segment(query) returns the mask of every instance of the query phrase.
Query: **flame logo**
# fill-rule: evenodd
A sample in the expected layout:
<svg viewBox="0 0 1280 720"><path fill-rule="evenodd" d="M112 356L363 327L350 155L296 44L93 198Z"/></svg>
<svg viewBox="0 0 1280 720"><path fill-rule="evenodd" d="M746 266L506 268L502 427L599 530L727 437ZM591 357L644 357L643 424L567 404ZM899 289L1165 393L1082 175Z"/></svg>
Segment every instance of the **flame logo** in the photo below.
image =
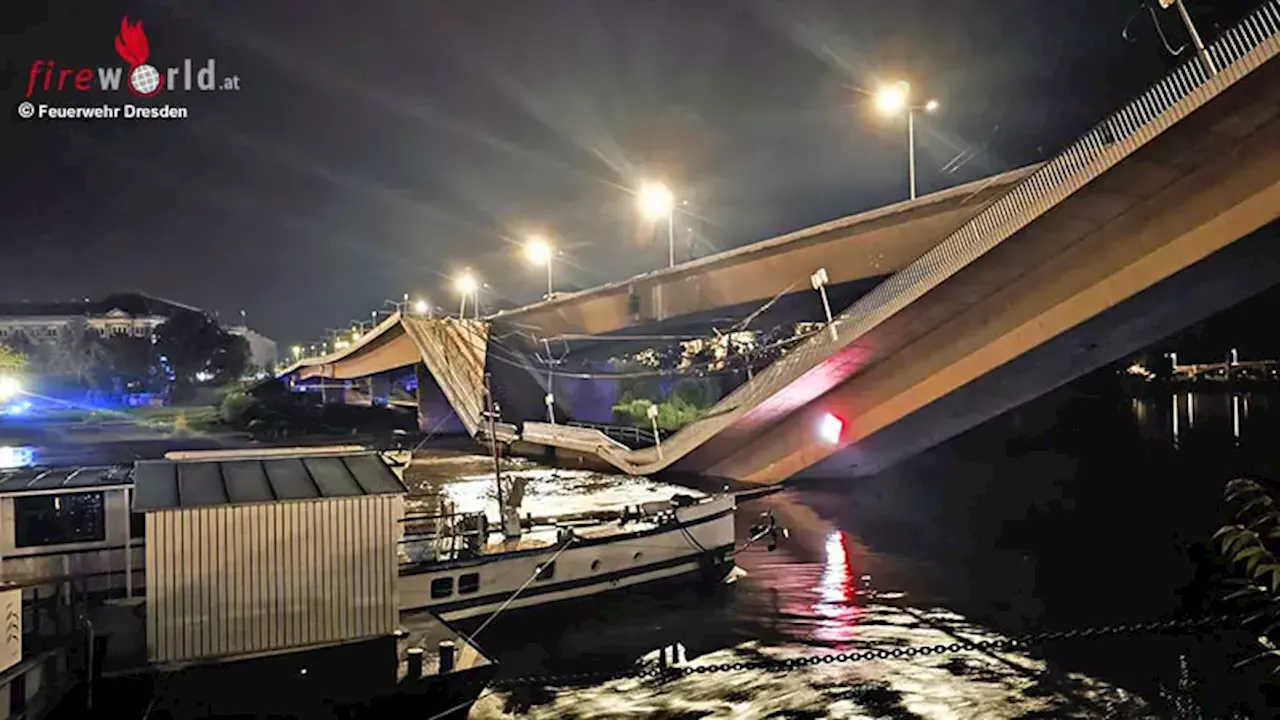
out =
<svg viewBox="0 0 1280 720"><path fill-rule="evenodd" d="M131 67L135 67L145 64L149 56L149 44L142 27L142 20L131 25L126 15L122 19L120 32L115 39L115 47L119 55Z"/></svg>

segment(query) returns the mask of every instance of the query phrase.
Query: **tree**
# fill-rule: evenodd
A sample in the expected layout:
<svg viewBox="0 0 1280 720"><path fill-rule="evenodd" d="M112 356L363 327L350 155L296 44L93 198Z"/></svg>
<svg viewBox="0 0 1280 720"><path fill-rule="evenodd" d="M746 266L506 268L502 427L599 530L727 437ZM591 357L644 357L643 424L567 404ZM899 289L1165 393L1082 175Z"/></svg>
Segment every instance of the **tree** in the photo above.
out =
<svg viewBox="0 0 1280 720"><path fill-rule="evenodd" d="M156 350L172 373L172 380L177 391L184 392L193 384L197 373L207 370L214 356L225 344L225 334L209 316L201 312L184 310L176 313L156 329Z"/></svg>
<svg viewBox="0 0 1280 720"><path fill-rule="evenodd" d="M241 336L223 333L219 346L214 352L210 359L209 370L214 373L218 382L223 383L236 381L243 377L248 368L250 352L247 340Z"/></svg>
<svg viewBox="0 0 1280 720"><path fill-rule="evenodd" d="M8 335L0 345L3 345L16 353L25 357L30 361L37 346L23 330L19 330L9 335Z"/></svg>
<svg viewBox="0 0 1280 720"><path fill-rule="evenodd" d="M27 364L27 356L5 345L0 345L0 373L14 373L21 372Z"/></svg>
<svg viewBox="0 0 1280 720"><path fill-rule="evenodd" d="M90 329L83 318L75 318L60 328L53 342L35 344L32 358L34 370L40 374L64 376L83 386L92 386L99 380L105 357L100 337Z"/></svg>
<svg viewBox="0 0 1280 720"><path fill-rule="evenodd" d="M1225 590L1224 601L1232 604L1247 615L1242 623L1256 634L1261 650L1253 656L1239 663L1237 667L1260 660L1271 662L1280 670L1280 564L1275 554L1280 544L1280 510L1270 489L1253 480L1237 479L1228 483L1225 493L1227 502L1235 507L1235 522L1220 529L1213 537L1228 568L1228 576L1224 581Z"/></svg>
<svg viewBox="0 0 1280 720"><path fill-rule="evenodd" d="M149 337L140 337L125 335L119 335L105 339L103 344L107 367L110 372L112 383L118 385L121 389L152 391L161 375L155 345Z"/></svg>

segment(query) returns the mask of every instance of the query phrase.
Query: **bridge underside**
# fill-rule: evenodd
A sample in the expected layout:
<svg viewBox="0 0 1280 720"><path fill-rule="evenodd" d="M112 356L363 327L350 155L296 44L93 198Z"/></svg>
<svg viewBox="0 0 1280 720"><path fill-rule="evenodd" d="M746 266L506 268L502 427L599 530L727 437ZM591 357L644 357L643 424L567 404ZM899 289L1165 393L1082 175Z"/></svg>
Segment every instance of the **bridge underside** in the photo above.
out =
<svg viewBox="0 0 1280 720"><path fill-rule="evenodd" d="M760 483L775 482L813 468L810 474L828 476L872 473L1280 282L1280 243L1272 224L1280 212L1280 68L1272 63L1233 86L1230 101L1202 108L841 352L829 365L853 376L797 412L768 425L745 423L687 458L680 468ZM813 429L828 412L845 420L845 432L836 448L822 443ZM745 442L744 436L767 438L767 442Z"/></svg>
<svg viewBox="0 0 1280 720"><path fill-rule="evenodd" d="M1053 339L975 379L879 431L870 434L840 452L797 474L801 477L823 478L852 477L872 474L942 442L1083 375L1104 366L1280 283L1280 227L1273 224Z"/></svg>
<svg viewBox="0 0 1280 720"><path fill-rule="evenodd" d="M778 294L809 290L808 276L817 270L826 267L832 286L866 286L906 266L1036 168L1028 166L904 202L841 219L681 265L495 315L492 320L518 327L535 328L540 336L551 337L569 334L599 335L628 332L636 335L658 326L670 328L742 312L747 314Z"/></svg>
<svg viewBox="0 0 1280 720"><path fill-rule="evenodd" d="M832 326L796 347L660 446L631 450L594 429L526 420L522 440L592 454L633 475L677 471L769 484L803 473L834 477L872 473L1280 282L1280 249L1275 224L1280 216L1280 63L1268 61L1280 52L1280 2L1266 6L1276 19L1250 27L1262 44L1241 45L1243 34L1215 43L1212 53L1235 53L1215 78L1199 79L1184 70L1155 88L1015 188L991 198L985 210L936 244L838 316ZM776 246L761 250L800 264L784 273L753 262L699 276L665 270L636 301L636 284L608 287L575 306L556 300L514 315L525 320L547 311L540 328L547 335L570 332L603 333L773 296L790 282L790 271L826 266L835 283L851 283L876 275L867 269L879 262L865 247L846 260L812 257ZM335 359L329 377L367 375L394 361L424 362L474 436L482 418L478 386L486 367L487 335L441 321L418 328L397 320L400 333L378 330L357 354ZM744 283L761 283L766 275L775 281L756 298L727 292ZM830 414L842 419L839 439L824 438L816 430ZM504 365L520 366L519 384L534 382L526 360L506 358ZM556 308L577 307L577 316L556 315Z"/></svg>
<svg viewBox="0 0 1280 720"><path fill-rule="evenodd" d="M828 333L815 334L659 447L630 450L592 433L526 422L526 439L595 454L627 472L645 475L669 469L765 484L787 479L853 447L845 458L817 468L820 474L870 473L1276 283L1273 253L1265 233L1243 242L1241 251L1225 251L1280 217L1280 63L1269 62L1280 50L1275 17L1245 29L1258 42L1257 28L1270 28L1252 51L1241 50L1242 34L1215 44L1213 53L1236 53L1218 76L1192 82L1196 71L1183 68L991 205L987 210L840 315ZM951 404L940 402L986 376L999 371L1030 373L999 384L1001 393L979 384ZM1047 353L1084 341L1085 350L1048 363L1033 352L1061 338ZM817 431L829 414L841 418L839 438L832 442ZM893 427L932 407L934 413L892 434Z"/></svg>
<svg viewBox="0 0 1280 720"><path fill-rule="evenodd" d="M468 434L474 435L481 429L484 400L483 387L488 354L489 327L487 323L476 321L411 317L396 313L362 337L351 348L320 358L301 361L281 371L279 376L303 382L315 378L341 380L377 377L396 370L417 368L416 374L420 424L424 430L443 427L442 407L448 407Z"/></svg>

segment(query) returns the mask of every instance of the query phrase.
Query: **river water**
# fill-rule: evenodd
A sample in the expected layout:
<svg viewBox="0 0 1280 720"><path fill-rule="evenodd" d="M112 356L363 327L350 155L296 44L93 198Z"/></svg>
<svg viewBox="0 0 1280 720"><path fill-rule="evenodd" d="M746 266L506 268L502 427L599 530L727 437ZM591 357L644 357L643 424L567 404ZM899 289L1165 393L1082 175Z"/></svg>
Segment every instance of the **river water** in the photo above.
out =
<svg viewBox="0 0 1280 720"><path fill-rule="evenodd" d="M1221 493L1226 480L1241 475L1280 476L1280 403L1263 395L1198 393L1140 399L1084 395L1078 385L1059 390L876 477L796 484L782 493L744 503L739 515L740 533L763 511L771 510L793 535L776 553L754 547L737 558L748 574L726 593L643 595L623 603L606 602L538 628L497 622L477 641L500 660L507 674L542 673L627 665L675 642L691 664L996 638L1012 633L1158 619L1194 604L1197 549L1222 520ZM785 673L748 671L692 676L672 682L621 680L598 685L486 694L473 709L470 717L599 718L939 718L1164 717L1158 690L1178 684L1179 655L1187 654L1193 675L1205 679L1198 693L1213 717L1238 703L1255 708L1255 717L1269 717L1256 690L1258 675L1222 671L1243 650L1237 637L1135 637L1074 641L1022 653L979 653L823 666ZM683 490L648 481L579 472L534 473L525 501L544 515L546 507L633 504ZM483 501L486 470L481 459L458 459L452 493L466 506ZM867 575L872 592L859 591Z"/></svg>
<svg viewBox="0 0 1280 720"><path fill-rule="evenodd" d="M532 628L518 621L496 622L477 640L513 675L627 666L675 643L691 664L830 653L850 649L963 642L1040 629L1062 629L1162 618L1197 602L1197 550L1223 520L1221 496L1225 481L1242 475L1280 478L1280 396L1197 392L1137 399L1104 394L1090 397L1076 382L875 477L796 483L783 492L742 504L738 523L740 534L764 511L772 511L792 535L775 553L755 546L736 558L748 574L727 592L642 594L625 602L605 602ZM472 718L937 718L1162 717L1159 689L1177 684L1179 656L1186 654L1212 718L1239 702L1252 708L1255 717L1271 717L1258 692L1258 674L1226 671L1246 649L1232 638L1128 637L1063 643L1027 653L967 653L808 668L786 673L746 671L692 676L672 682L622 680L598 685L488 693L472 708ZM530 477L524 508L542 516L635 504L689 490L649 480L521 465L513 469ZM454 453L414 465L406 478L422 510L424 487L444 488L461 511L492 504L490 459ZM6 448L0 459L18 465L31 461L27 449Z"/></svg>

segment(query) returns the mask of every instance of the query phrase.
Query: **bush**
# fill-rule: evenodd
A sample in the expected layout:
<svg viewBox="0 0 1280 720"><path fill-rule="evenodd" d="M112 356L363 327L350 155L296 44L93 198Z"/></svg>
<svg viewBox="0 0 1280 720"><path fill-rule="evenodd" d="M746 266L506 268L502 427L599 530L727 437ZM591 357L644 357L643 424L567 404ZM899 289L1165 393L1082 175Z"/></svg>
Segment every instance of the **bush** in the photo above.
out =
<svg viewBox="0 0 1280 720"><path fill-rule="evenodd" d="M714 387L706 380L685 379L677 383L667 398L656 403L658 408L657 425L660 430L674 432L692 423L707 409L715 404L717 398ZM642 397L638 398L628 392L612 407L615 423L631 425L647 429L651 428L651 422L647 415L648 409L655 402Z"/></svg>
<svg viewBox="0 0 1280 720"><path fill-rule="evenodd" d="M261 408L261 401L242 391L237 391L226 394L221 404L220 411L222 420L233 427L244 428L257 416Z"/></svg>
<svg viewBox="0 0 1280 720"><path fill-rule="evenodd" d="M670 432L676 431L695 421L701 413L702 409L688 402L683 397L675 396L668 400L657 403L658 412L656 423L660 430ZM646 399L622 400L613 406L615 422L619 424L627 424L642 428L649 429L652 425L647 413L650 406L655 404Z"/></svg>

